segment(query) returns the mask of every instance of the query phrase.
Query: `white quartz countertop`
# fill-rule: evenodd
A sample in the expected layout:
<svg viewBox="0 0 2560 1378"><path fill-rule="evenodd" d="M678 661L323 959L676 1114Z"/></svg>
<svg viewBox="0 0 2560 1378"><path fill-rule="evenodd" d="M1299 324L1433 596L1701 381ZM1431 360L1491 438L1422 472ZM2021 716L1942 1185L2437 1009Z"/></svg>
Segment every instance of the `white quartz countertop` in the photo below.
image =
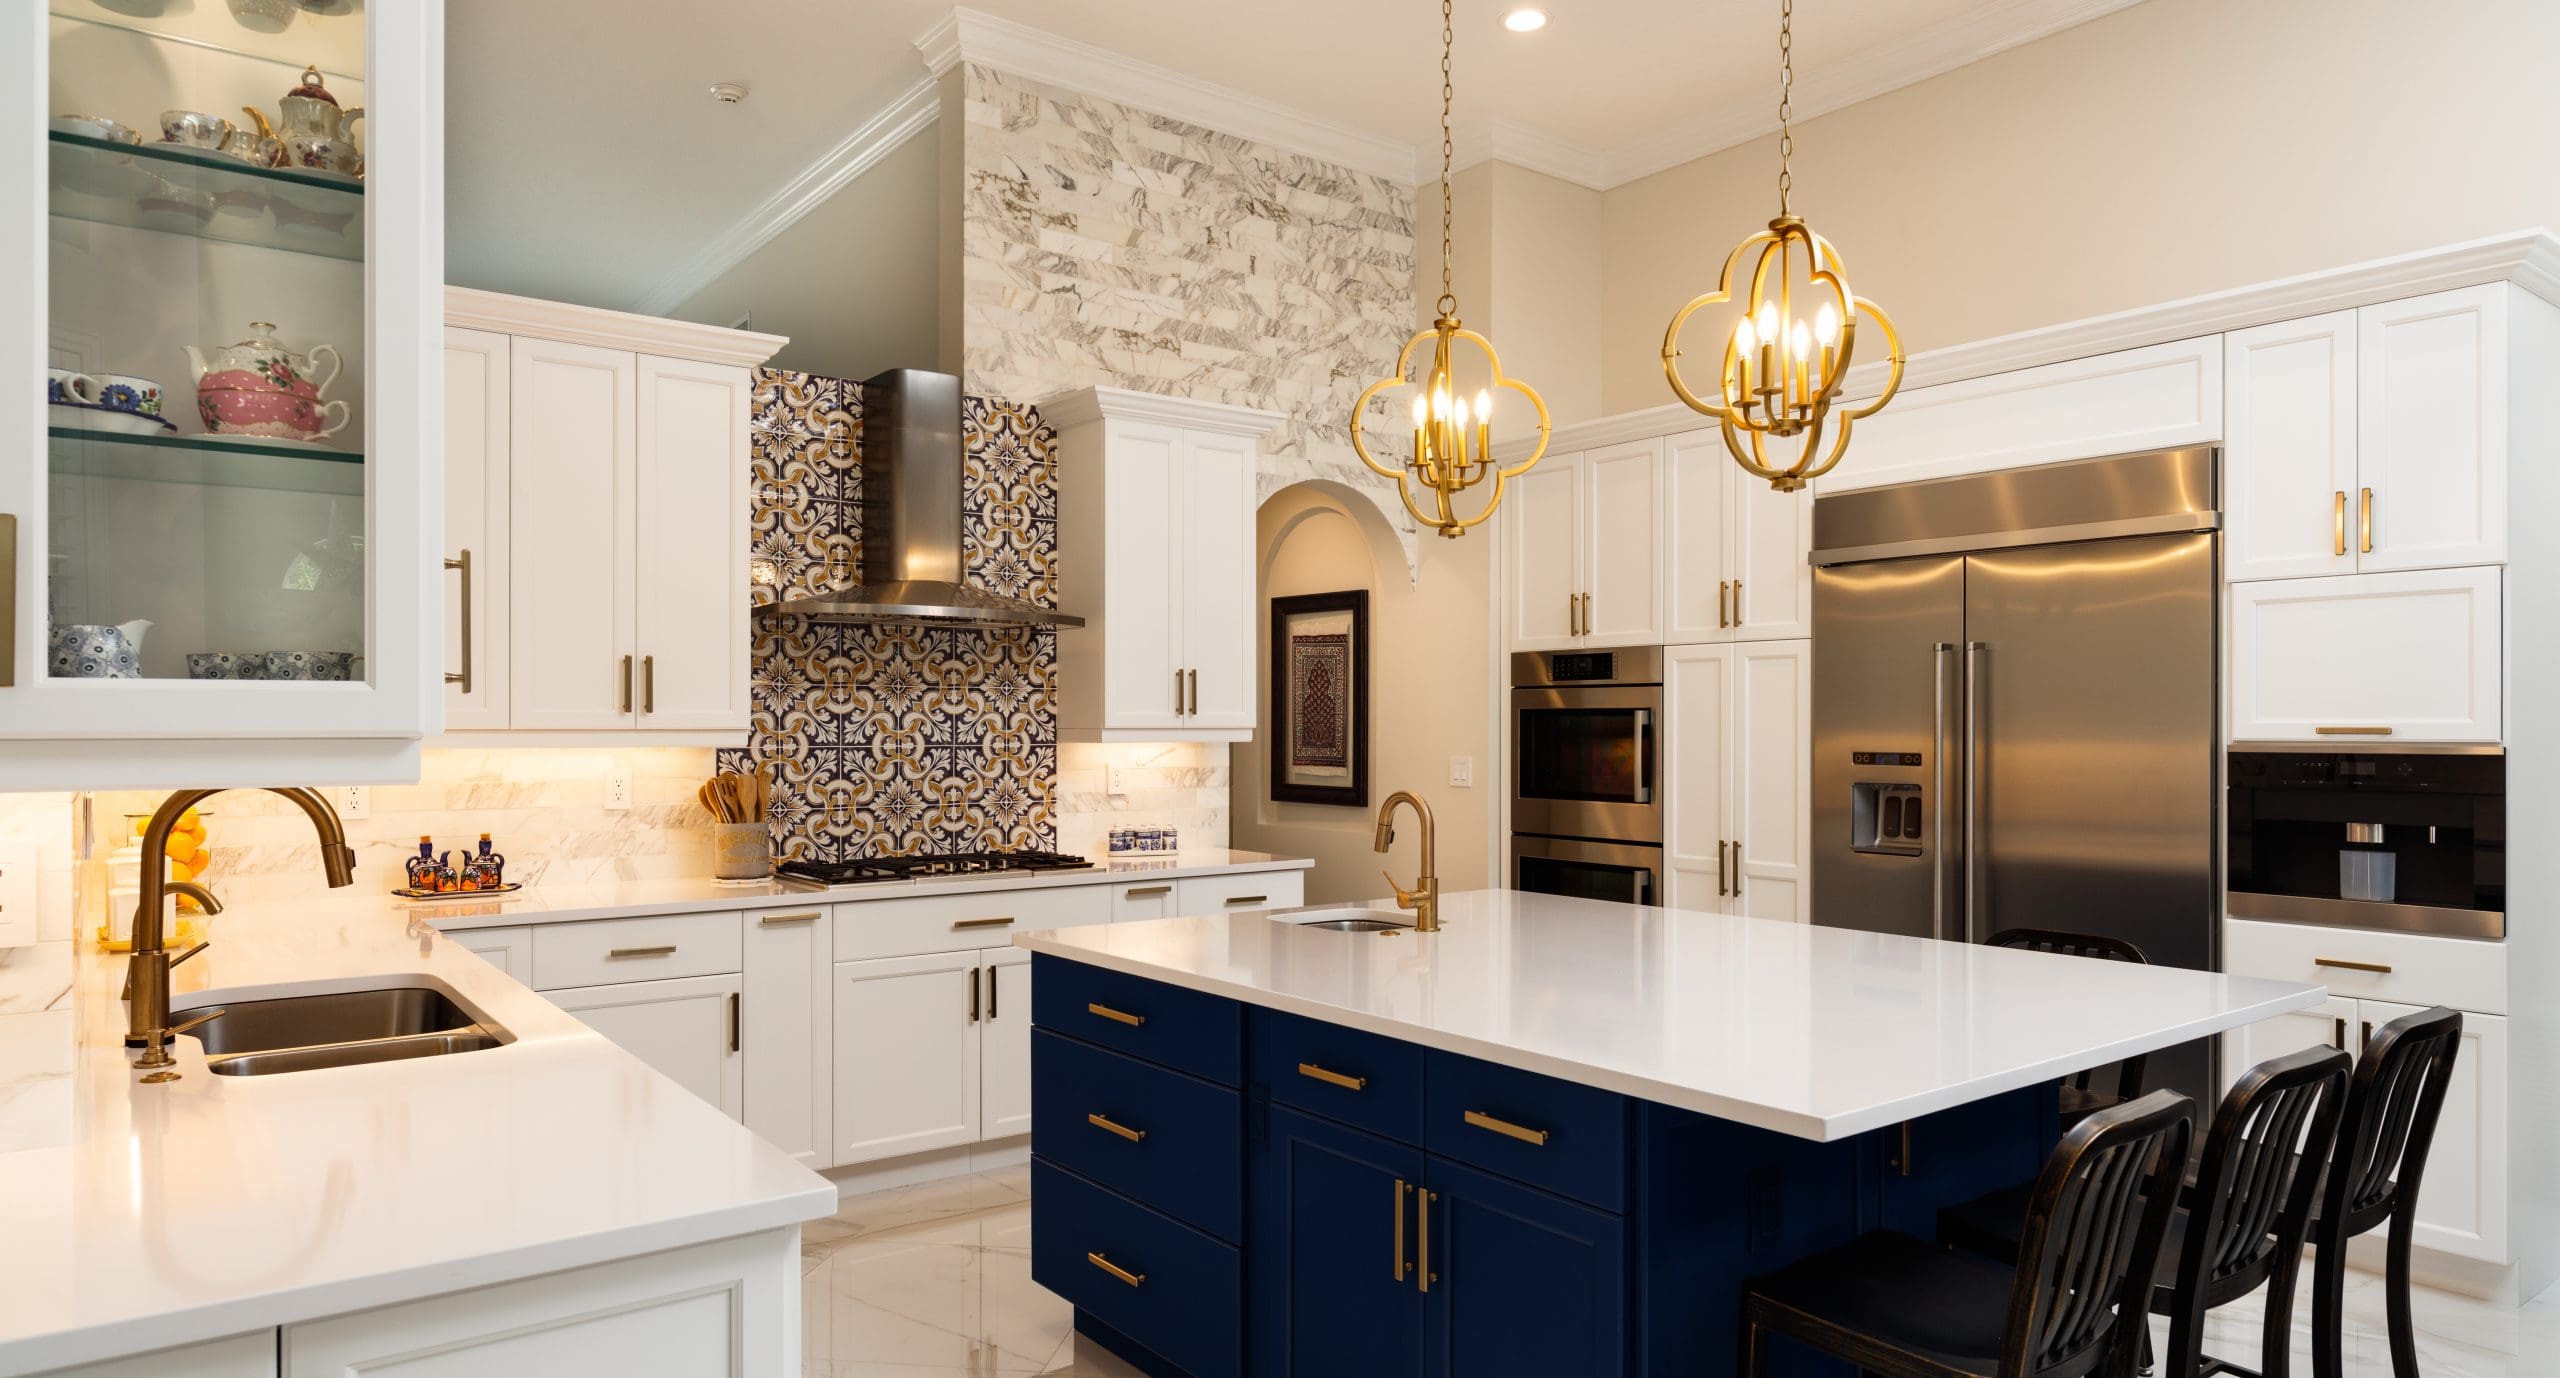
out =
<svg viewBox="0 0 2560 1378"><path fill-rule="evenodd" d="M1258 871L1304 869L1313 866L1312 859L1230 849L1207 849L1136 857L1115 857L1085 870L1028 873L1021 872L819 887L771 880L739 885L696 877L568 886L534 886L500 895L408 900L379 891L359 896L340 891L311 901L331 913L369 911L402 919L421 918L443 931L794 904L831 904L1003 890L1028 890ZM358 887L369 883L360 872Z"/></svg>
<svg viewBox="0 0 2560 1378"><path fill-rule="evenodd" d="M1256 912L1140 921L1016 934L1017 946L1811 1139L1827 1142L2313 1005L2327 994L2318 986L1746 918L1505 891L1445 895L1440 933L1347 934L1298 926L1309 914Z"/></svg>
<svg viewBox="0 0 2560 1378"><path fill-rule="evenodd" d="M410 1061L255 1077L213 1076L195 1039L178 1038L179 1081L141 1085L122 1047L121 959L82 945L75 996L79 1023L68 1141L0 1156L0 1373L23 1373L129 1354L795 1224L835 1209L835 1187L426 924L369 908L239 903L214 920L212 947L173 972L180 1013L210 988L245 997L287 983L435 982L514 1037L506 1047Z"/></svg>

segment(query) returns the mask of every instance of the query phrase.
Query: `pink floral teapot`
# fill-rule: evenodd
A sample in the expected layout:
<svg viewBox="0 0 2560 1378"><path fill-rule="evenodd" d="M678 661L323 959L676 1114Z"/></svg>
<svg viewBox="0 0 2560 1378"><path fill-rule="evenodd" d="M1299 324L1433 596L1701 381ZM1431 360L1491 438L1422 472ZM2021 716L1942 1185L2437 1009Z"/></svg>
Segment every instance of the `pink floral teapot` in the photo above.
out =
<svg viewBox="0 0 2560 1378"><path fill-rule="evenodd" d="M206 354L193 345L184 347L196 377L199 415L208 433L246 435L314 442L331 437L348 424L349 406L343 401L320 401L321 392L341 372L342 360L333 345L315 345L306 356L288 351L276 338L273 323L253 322L249 338ZM326 371L315 375L312 371L326 355Z"/></svg>

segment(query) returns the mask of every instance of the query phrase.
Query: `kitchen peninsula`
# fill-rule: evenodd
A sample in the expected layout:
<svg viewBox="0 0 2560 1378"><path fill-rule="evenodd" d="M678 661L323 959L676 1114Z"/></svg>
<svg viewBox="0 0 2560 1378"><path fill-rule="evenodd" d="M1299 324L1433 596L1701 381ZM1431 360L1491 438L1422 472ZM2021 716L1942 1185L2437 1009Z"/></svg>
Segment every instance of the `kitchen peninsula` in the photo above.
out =
<svg viewBox="0 0 2560 1378"><path fill-rule="evenodd" d="M1442 932L1342 932L1307 925L1335 915L1261 911L1019 934L1034 957L1034 1277L1075 1304L1077 1329L1155 1375L1394 1372L1445 1375L1703 1374L1731 1370L1738 1282L1881 1225L1927 1234L1938 1207L2034 1175L2057 1135L2054 1078L2310 1006L2325 994L2313 985L2070 958L1868 932L1488 890L1442 897ZM1779 1372L1832 1372L1788 1351Z"/></svg>

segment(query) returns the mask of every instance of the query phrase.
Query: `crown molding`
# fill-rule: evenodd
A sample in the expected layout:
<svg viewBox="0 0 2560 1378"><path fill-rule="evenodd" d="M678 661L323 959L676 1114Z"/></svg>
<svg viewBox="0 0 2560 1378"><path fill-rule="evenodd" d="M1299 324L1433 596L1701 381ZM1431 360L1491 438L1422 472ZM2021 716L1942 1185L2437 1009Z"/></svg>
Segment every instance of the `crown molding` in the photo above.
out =
<svg viewBox="0 0 2560 1378"><path fill-rule="evenodd" d="M1453 170L1462 171L1485 162L1502 162L1597 191L1607 190L1607 158L1602 152L1555 137L1524 125L1498 118L1461 124L1454 132ZM1437 179L1427 149L1418 154L1414 184L1421 187Z"/></svg>
<svg viewBox="0 0 2560 1378"><path fill-rule="evenodd" d="M654 316L676 308L793 225L909 139L933 125L939 113L938 83L929 77L902 93L699 251L678 265L632 305L635 311Z"/></svg>
<svg viewBox="0 0 2560 1378"><path fill-rule="evenodd" d="M1880 46L1858 56L1808 69L1798 77L1792 90L1793 119L1802 122L1919 82L2129 7L2141 0L1995 0L1897 43ZM1760 91L1723 102L1692 118L1670 123L1656 133L1611 147L1603 156L1601 190L1624 184L1776 132L1771 92Z"/></svg>
<svg viewBox="0 0 2560 1378"><path fill-rule="evenodd" d="M1093 386L1056 394L1033 405L1043 422L1061 430L1106 419L1148 421L1190 429L1258 438L1273 432L1285 418L1277 413L1240 406L1120 388Z"/></svg>
<svg viewBox="0 0 2560 1378"><path fill-rule="evenodd" d="M1221 133L1269 145L1405 185L1413 184L1418 151L1411 143L1370 134L1316 115L1089 44L960 6L914 41L919 54L936 77L963 61L1197 124Z"/></svg>
<svg viewBox="0 0 2560 1378"><path fill-rule="evenodd" d="M762 365L789 342L786 337L453 286L444 288L443 325L711 363L753 367Z"/></svg>

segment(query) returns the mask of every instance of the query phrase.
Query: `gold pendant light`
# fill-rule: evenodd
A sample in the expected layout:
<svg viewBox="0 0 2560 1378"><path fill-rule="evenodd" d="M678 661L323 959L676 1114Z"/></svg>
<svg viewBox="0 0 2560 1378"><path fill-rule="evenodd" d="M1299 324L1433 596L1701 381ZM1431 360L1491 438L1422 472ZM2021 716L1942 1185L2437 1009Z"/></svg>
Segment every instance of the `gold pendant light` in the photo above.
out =
<svg viewBox="0 0 2560 1378"><path fill-rule="evenodd" d="M1453 540L1489 518L1497 509L1507 482L1530 469L1544 455L1551 429L1548 412L1537 392L1525 383L1505 376L1492 343L1482 334L1462 327L1451 287L1452 203L1450 184L1453 143L1451 132L1453 23L1451 0L1443 0L1441 240L1441 287L1433 328L1415 333L1400 352L1395 373L1370 384L1356 400L1350 423L1352 446L1371 470L1397 481L1405 506L1418 522ZM1412 459L1401 464L1383 463L1369 451L1361 420L1372 398L1386 389L1418 386L1413 406ZM1537 414L1538 440L1533 451L1513 465L1493 464L1490 419L1494 390L1511 389L1526 398ZM1463 339L1484 355L1486 376L1470 404L1455 376L1453 346ZM1460 517L1455 499L1490 478L1492 483L1480 512ZM1410 365L1426 341L1432 346L1430 371L1418 385L1410 380ZM1428 510L1420 495L1429 493Z"/></svg>
<svg viewBox="0 0 2560 1378"><path fill-rule="evenodd" d="M1854 422L1881 410L1897 392L1905 368L1901 342L1888 316L1872 302L1853 294L1843 261L1830 242L1790 212L1791 172L1792 0L1781 0L1781 61L1779 214L1764 229L1745 238L1728 257L1718 288L1693 299L1670 320L1661 352L1670 387L1687 406L1717 420L1734 461L1779 491L1795 491L1840 463ZM1723 350L1713 401L1700 398L1679 373L1679 338L1692 315L1707 306L1739 300L1743 310ZM1834 410L1852 361L1862 313L1881 336L1889 368L1881 393L1860 407ZM1745 295L1735 297L1745 257L1752 257Z"/></svg>

